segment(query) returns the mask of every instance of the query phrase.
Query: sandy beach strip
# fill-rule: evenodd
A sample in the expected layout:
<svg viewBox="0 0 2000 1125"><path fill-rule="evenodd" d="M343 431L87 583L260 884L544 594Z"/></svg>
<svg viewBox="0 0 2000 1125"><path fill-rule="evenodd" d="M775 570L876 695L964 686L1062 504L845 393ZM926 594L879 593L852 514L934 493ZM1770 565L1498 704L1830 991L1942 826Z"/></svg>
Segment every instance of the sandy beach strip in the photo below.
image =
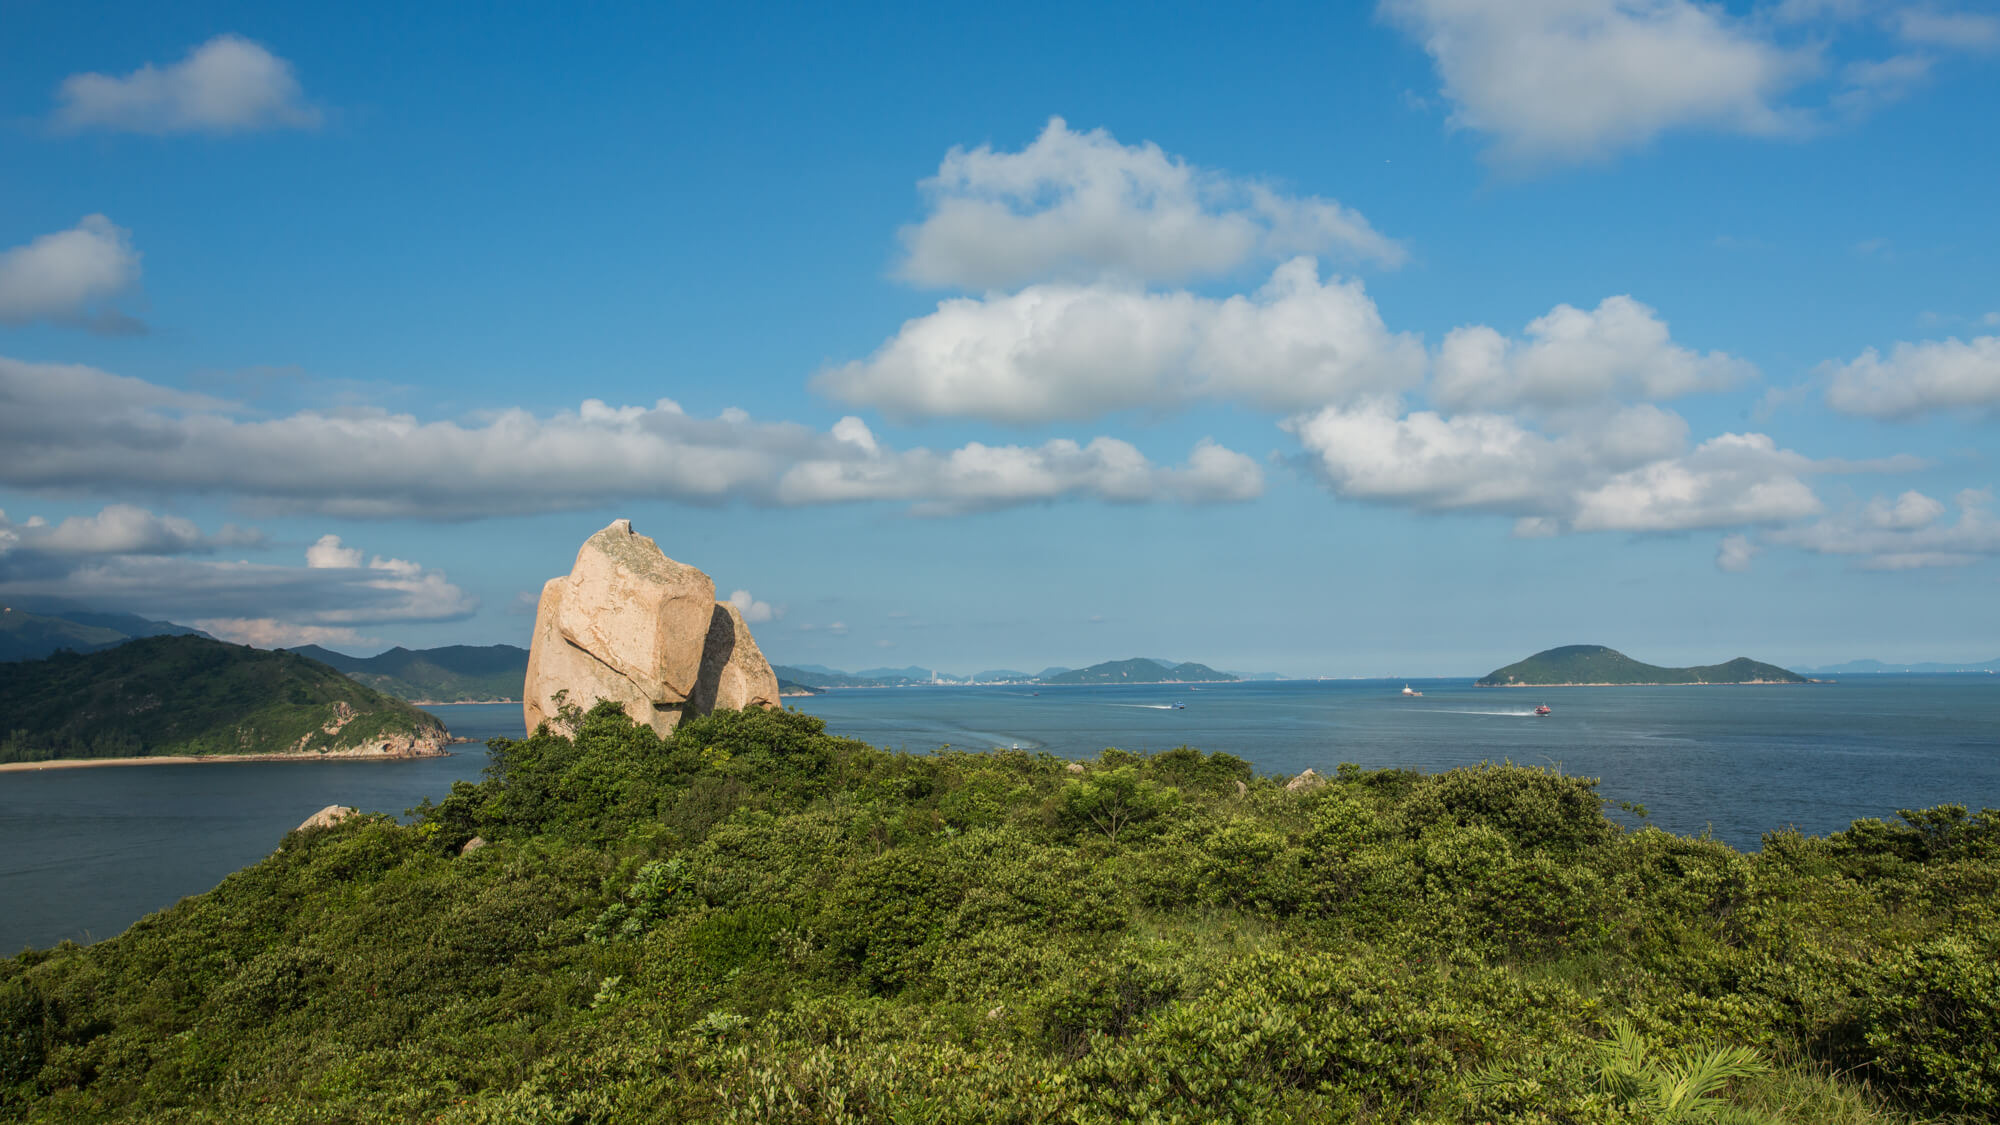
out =
<svg viewBox="0 0 2000 1125"><path fill-rule="evenodd" d="M385 755L323 754L274 754L128 757L89 759L59 759L30 762L0 763L0 773L63 769L160 765L209 764L260 762L305 762L408 761L423 758L449 756L448 750L433 753Z"/></svg>

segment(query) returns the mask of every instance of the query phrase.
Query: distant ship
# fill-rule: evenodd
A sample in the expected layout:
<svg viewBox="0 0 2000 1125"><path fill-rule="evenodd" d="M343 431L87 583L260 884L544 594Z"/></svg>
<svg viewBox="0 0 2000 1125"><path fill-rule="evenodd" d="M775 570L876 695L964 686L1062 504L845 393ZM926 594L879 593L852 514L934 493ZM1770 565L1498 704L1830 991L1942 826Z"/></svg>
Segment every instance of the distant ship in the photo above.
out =
<svg viewBox="0 0 2000 1125"><path fill-rule="evenodd" d="M1424 693L1414 690L1406 684L1402 689L1401 695L1407 697L1421 697Z"/></svg>
<svg viewBox="0 0 2000 1125"><path fill-rule="evenodd" d="M1546 716L1552 713L1552 709L1545 704L1541 704L1535 708L1533 713L1538 716Z"/></svg>

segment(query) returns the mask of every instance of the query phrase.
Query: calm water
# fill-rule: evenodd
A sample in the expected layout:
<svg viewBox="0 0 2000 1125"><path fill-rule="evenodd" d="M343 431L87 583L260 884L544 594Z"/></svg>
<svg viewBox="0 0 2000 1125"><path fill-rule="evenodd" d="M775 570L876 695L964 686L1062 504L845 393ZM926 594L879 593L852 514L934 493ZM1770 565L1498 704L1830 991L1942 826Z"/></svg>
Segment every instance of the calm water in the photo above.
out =
<svg viewBox="0 0 2000 1125"><path fill-rule="evenodd" d="M448 792L454 779L477 780L486 763L485 747L478 743L454 747L450 757L378 762L230 763L93 768L0 773L0 956L66 939L86 942L116 935L144 915L211 888L225 875L266 857L289 830L330 803L395 814ZM430 707L457 734L479 739L521 733L521 706L515 704Z"/></svg>
<svg viewBox="0 0 2000 1125"><path fill-rule="evenodd" d="M1856 818L1949 802L2000 807L2000 676L1873 676L1820 685L1478 690L1467 680L1410 680L1422 698L1402 698L1403 681L1316 681L1219 685L846 690L790 701L828 721L830 730L894 749L930 750L944 743L963 750L1018 746L1073 758L1093 756L1107 746L1150 752L1185 745L1239 755L1263 773L1326 772L1340 762L1440 770L1490 760L1549 766L1602 779L1601 793L1645 805L1654 824L1677 833L1711 832L1738 848L1756 848L1764 831L1789 825L1814 834L1841 829ZM1537 718L1531 708L1545 701L1555 713Z"/></svg>
<svg viewBox="0 0 2000 1125"><path fill-rule="evenodd" d="M1856 818L1948 802L2000 807L2000 677L1859 677L1824 686L1475 690L1467 680L1410 682L1424 697L1401 698L1402 681L1342 681L1151 687L883 689L835 692L790 702L828 720L830 730L887 747L918 751L1019 746L1079 759L1107 746L1152 752L1184 744L1238 754L1266 773L1324 772L1341 762L1437 770L1503 758L1601 778L1605 796L1645 804L1654 824L1683 834L1707 831L1741 848L1755 848L1764 831L1790 824L1812 834L1838 830ZM409 761L130 767L0 774L0 951L105 937L269 854L286 831L328 803L398 813L481 773L486 755L477 743L448 758ZM455 733L477 739L521 734L519 704L432 707ZM1546 719L1530 714L1539 701L1555 709Z"/></svg>

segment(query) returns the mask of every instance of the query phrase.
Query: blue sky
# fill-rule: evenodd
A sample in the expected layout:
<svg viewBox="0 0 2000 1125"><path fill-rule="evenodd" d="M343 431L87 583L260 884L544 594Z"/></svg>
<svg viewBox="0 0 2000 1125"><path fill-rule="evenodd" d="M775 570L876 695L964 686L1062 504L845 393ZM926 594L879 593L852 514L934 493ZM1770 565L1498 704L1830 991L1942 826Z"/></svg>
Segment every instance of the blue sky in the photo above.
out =
<svg viewBox="0 0 2000 1125"><path fill-rule="evenodd" d="M1550 644L1602 642L1655 662L1992 659L2000 599L1994 420L2000 401L1999 8L1987 3L1390 0L1378 6L796 9L0 4L0 597L55 596L197 624L241 641L373 649L527 640L523 603L588 534L620 515L740 598L774 661L968 671L1152 655L1297 675L1476 674Z"/></svg>

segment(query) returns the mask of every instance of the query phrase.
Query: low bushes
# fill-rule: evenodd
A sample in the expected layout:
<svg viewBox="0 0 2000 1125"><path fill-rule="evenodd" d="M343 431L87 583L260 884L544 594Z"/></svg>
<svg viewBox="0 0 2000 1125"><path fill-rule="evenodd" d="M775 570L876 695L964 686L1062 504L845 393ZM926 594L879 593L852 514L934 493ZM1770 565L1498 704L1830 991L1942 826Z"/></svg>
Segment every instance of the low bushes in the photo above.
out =
<svg viewBox="0 0 2000 1125"><path fill-rule="evenodd" d="M662 739L600 705L566 739L545 734L497 746L489 775L415 811L413 825L375 816L288 838L269 859L99 945L31 952L0 964L0 1121L1260 1121L1552 1122L1797 1119L1796 1106L1846 1121L1984 1119L2000 1111L2000 966L1996 816L1946 806L1816 839L1774 833L1759 854L1611 823L1589 780L1502 765L1430 775L1340 767L1324 785L1292 792L1228 755L1108 753L1083 767L1025 753L898 755L827 735L819 721L793 712L715 713ZM1720 1059L1700 1098L1674 1100L1672 1074Z"/></svg>

